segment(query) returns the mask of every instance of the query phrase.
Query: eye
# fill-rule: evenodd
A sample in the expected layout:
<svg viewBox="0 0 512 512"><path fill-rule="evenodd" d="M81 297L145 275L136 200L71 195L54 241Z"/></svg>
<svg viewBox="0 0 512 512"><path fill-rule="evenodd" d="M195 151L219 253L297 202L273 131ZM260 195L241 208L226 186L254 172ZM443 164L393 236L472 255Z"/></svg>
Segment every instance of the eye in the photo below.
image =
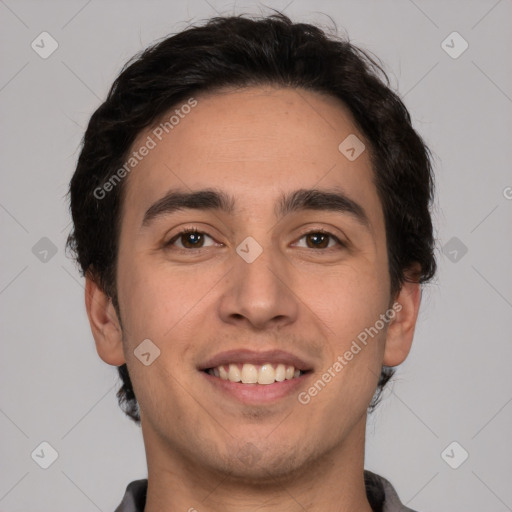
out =
<svg viewBox="0 0 512 512"><path fill-rule="evenodd" d="M174 245L177 241L182 244L176 246L180 249L199 249L205 247L204 244L205 237L209 238L210 240L214 240L209 235L194 228L187 228L177 234L165 244L165 247L169 247Z"/></svg>
<svg viewBox="0 0 512 512"><path fill-rule="evenodd" d="M306 233L302 235L300 239L306 238L306 248L319 249L328 249L333 247L329 246L329 242L333 241L342 247L345 247L345 244L339 240L336 236L329 232L324 230L314 230ZM311 241L311 244L307 243Z"/></svg>
<svg viewBox="0 0 512 512"><path fill-rule="evenodd" d="M178 233L172 238L164 244L165 248L174 246L181 250L196 249L201 249L209 246L204 244L205 242L205 237L213 241L212 237L205 233L200 231L195 228L186 228ZM306 248L313 249L332 249L336 244L343 247L347 245L342 242L333 234L324 230L315 230L303 234L299 240L306 239ZM215 245L213 242L210 246Z"/></svg>

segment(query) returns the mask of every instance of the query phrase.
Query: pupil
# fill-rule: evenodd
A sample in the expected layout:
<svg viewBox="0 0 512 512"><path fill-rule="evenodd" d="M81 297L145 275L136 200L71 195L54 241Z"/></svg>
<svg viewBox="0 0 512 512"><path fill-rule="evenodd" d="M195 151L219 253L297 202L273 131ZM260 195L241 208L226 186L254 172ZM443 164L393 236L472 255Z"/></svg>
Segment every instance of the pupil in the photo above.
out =
<svg viewBox="0 0 512 512"><path fill-rule="evenodd" d="M186 236L188 237L188 242L190 242L191 240L192 245L199 245L196 243L200 241L200 234L196 233L190 233Z"/></svg>
<svg viewBox="0 0 512 512"><path fill-rule="evenodd" d="M313 244L317 247L321 245L323 241L327 238L327 235L321 233L318 233L310 235L313 241ZM321 242L320 243L316 243L320 240L318 239L323 239L319 241Z"/></svg>

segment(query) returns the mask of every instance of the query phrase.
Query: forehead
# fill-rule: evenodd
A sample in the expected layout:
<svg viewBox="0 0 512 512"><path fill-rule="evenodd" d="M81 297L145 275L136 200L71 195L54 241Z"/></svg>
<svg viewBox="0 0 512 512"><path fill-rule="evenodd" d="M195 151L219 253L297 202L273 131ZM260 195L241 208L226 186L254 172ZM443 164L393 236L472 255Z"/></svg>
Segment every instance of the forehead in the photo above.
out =
<svg viewBox="0 0 512 512"><path fill-rule="evenodd" d="M140 133L131 149L136 151L145 145L153 146L130 173L127 179L123 209L126 215L142 216L146 208L173 188L197 190L210 186L222 189L241 200L235 206L239 211L259 207L267 209L266 201L288 190L302 188L321 188L338 187L368 207L370 216L380 216L380 206L373 181L373 173L368 149L352 162L338 147L348 137L355 137L369 149L348 108L340 101L333 97L299 89L266 87L262 86L235 90L231 89L194 96L196 104L193 108L181 108L187 101L177 105L154 126Z"/></svg>

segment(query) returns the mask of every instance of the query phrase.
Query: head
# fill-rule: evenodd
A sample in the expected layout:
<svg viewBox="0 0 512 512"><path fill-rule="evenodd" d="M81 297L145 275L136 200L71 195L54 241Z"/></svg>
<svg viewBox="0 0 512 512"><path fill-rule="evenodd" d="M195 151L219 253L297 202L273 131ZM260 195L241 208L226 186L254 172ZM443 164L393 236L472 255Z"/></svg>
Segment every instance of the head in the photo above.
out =
<svg viewBox="0 0 512 512"><path fill-rule="evenodd" d="M295 24L280 14L257 20L245 17L216 18L167 38L132 59L117 77L105 101L91 117L69 193L74 229L67 240L87 281L87 308L99 355L108 363L117 366L123 382L118 394L121 407L138 423L141 414L149 429L175 449L192 456L184 431L195 434L200 448L229 467L230 444L245 438L274 455L284 457L279 448L308 438L316 452L334 445L375 406L395 367L405 359L411 345L422 285L436 273L430 207L434 184L428 149L412 126L406 107L390 88L386 74L374 58L347 42L306 24ZM237 407L232 402L211 407L208 382L202 382L203 367L220 350L251 349L295 351L311 370L309 387L301 390L310 399L286 401L286 412L308 409L317 420L290 425L274 406ZM151 365L146 366L133 353L145 338L161 351ZM319 392L307 392L330 369L331 379ZM353 357L340 370L332 369L339 357L352 350ZM275 433L272 441L266 434L280 422L292 432ZM359 351L352 350L354 340L371 331ZM170 194L203 191L192 199ZM178 235L184 228L194 228L199 234ZM229 433L223 426L238 421Z"/></svg>

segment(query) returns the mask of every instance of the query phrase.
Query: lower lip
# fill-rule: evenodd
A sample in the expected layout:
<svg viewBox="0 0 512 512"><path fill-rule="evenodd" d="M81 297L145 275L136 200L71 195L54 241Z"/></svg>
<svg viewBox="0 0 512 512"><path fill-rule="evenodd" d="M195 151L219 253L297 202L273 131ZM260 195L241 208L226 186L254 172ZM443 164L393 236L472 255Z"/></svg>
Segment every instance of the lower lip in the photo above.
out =
<svg viewBox="0 0 512 512"><path fill-rule="evenodd" d="M210 383L222 392L231 396L244 403L257 404L268 404L298 392L298 388L303 386L310 373L306 373L297 378L287 380L266 385L236 383L213 376L204 371L200 372L207 378Z"/></svg>

